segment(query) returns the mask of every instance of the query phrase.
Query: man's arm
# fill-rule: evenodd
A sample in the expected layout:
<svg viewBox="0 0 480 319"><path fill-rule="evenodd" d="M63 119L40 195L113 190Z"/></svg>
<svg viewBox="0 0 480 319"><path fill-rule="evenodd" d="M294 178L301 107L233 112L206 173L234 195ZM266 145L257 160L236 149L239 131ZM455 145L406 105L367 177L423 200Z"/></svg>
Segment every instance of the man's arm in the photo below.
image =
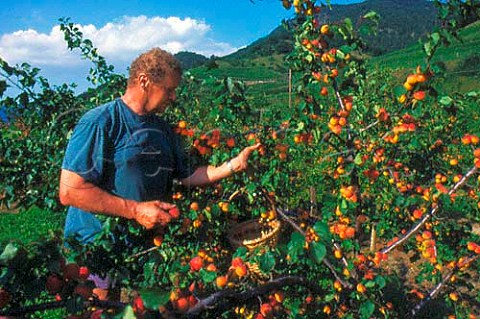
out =
<svg viewBox="0 0 480 319"><path fill-rule="evenodd" d="M243 171L247 168L248 164L248 159L250 155L253 151L258 149L261 145L259 142L258 144L244 148L239 155L217 167L211 166L203 166L196 169L194 173L190 176L180 181L183 185L190 186L198 186L203 185L210 184L222 179L230 176L237 172Z"/></svg>
<svg viewBox="0 0 480 319"><path fill-rule="evenodd" d="M164 225L168 224L172 218L168 212L171 209L175 207L175 205L158 201L140 202L130 200L113 195L107 192L95 185L86 181L83 177L73 172L62 169L60 179L59 195L60 201L64 206L72 206L94 213L126 218L129 219L134 219L139 223L147 228L151 228L157 224Z"/></svg>

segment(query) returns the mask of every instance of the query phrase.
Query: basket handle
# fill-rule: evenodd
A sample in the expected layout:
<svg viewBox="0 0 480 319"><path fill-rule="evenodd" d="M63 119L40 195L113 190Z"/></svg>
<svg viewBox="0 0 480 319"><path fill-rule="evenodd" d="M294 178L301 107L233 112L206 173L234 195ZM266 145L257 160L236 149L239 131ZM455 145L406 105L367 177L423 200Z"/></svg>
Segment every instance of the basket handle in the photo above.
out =
<svg viewBox="0 0 480 319"><path fill-rule="evenodd" d="M276 208L276 204L274 200L264 188L262 188L262 193L265 199L269 202L272 207L273 211L277 212Z"/></svg>

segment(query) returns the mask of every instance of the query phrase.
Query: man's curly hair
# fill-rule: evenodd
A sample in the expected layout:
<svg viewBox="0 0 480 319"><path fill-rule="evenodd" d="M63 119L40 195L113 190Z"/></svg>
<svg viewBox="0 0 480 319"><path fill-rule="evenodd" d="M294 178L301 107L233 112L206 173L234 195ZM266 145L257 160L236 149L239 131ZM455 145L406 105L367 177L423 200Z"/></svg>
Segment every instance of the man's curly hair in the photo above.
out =
<svg viewBox="0 0 480 319"><path fill-rule="evenodd" d="M169 74L175 74L180 77L182 73L182 69L180 63L173 55L166 51L159 48L153 48L137 57L131 64L129 71L128 85L130 86L136 83L137 76L143 72L149 77L149 79L155 83L160 83Z"/></svg>

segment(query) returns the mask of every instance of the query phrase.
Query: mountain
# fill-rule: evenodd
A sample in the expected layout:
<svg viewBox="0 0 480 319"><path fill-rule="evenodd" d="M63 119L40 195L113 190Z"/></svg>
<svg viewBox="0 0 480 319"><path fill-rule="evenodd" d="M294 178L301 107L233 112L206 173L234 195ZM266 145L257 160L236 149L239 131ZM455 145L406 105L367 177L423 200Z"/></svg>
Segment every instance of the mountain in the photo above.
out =
<svg viewBox="0 0 480 319"><path fill-rule="evenodd" d="M190 69L202 65L208 61L209 61L209 59L203 55L191 52L184 51L180 51L174 55L180 62L184 70Z"/></svg>
<svg viewBox="0 0 480 319"><path fill-rule="evenodd" d="M347 16L357 25L368 11L374 11L379 14L380 20L377 36L371 36L364 38L367 42L367 52L373 55L378 55L404 48L410 45L432 30L438 22L436 18L437 10L431 1L421 0L369 0L361 3L346 5L333 5L331 9L325 7L319 15L320 24L328 23L329 24L343 21ZM275 53L282 54L290 52L293 47L293 38L283 26L279 26L268 35L256 41L244 48L224 58L228 60L270 55Z"/></svg>
<svg viewBox="0 0 480 319"><path fill-rule="evenodd" d="M281 25L275 29L268 35L255 41L246 47L239 50L227 56L227 59L239 59L243 58L248 57L268 56L274 54L286 54L292 51L294 43L293 38L289 32Z"/></svg>
<svg viewBox="0 0 480 319"><path fill-rule="evenodd" d="M437 15L437 10L432 1L420 0L369 0L359 4L333 6L333 9L325 14L325 22L332 23L342 20L346 17L350 17L354 23L362 20L362 16L370 11L374 11L380 15L380 22L378 28L378 35L365 38L368 46L366 51L373 55L378 55L404 48L416 42L422 37L433 30L434 26L438 24Z"/></svg>

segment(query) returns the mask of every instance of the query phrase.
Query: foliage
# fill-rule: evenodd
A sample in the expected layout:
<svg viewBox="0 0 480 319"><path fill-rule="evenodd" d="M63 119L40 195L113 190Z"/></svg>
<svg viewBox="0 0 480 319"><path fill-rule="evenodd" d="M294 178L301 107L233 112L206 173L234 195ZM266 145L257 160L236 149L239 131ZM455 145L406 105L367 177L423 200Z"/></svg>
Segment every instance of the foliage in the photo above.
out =
<svg viewBox="0 0 480 319"><path fill-rule="evenodd" d="M247 96L246 84L232 79L198 78L187 72L179 89L177 103L165 116L185 139L193 161L218 165L235 155L246 145L261 142L263 147L252 157L249 171L203 189L191 189L175 184L172 200L183 213L167 227L146 231L134 222L104 217L104 230L91 245L81 247L70 240L69 262L64 261L57 241L49 241L27 248L9 244L0 258L2 263L0 305L6 311L27 307L32 303L57 298L69 313L78 315L96 303L84 271L110 276L120 285L136 292L129 305L118 305L118 317L161 317L288 318L438 318L450 315L475 318L480 297L474 284L478 282L479 234L472 229L480 221L478 196L480 157L480 130L469 115L479 102L479 92L447 94L439 87L444 74L432 61L439 48L452 42L466 14L475 8L476 2L436 3L446 28L433 30L423 45L425 59L400 82L387 71L366 72L364 35L374 34L380 22L378 13L366 12L359 26L348 18L333 24L325 24L326 5L315 1L283 0L283 5L294 10L297 18L288 24L294 40L293 50L287 57L288 64L294 73L296 102L293 107L256 109ZM53 202L53 176L58 172L61 155L56 149L63 147L78 113L63 114L67 104L46 116L46 91L60 102L67 96L70 105L92 107L118 95L124 82L68 19L61 25L70 48L79 50L94 63L89 78L98 87L74 97L69 87L51 88L29 66L11 67L2 62L7 81L16 77L22 92L17 98L5 98L3 103L32 130L23 135L16 120L1 132L11 136L6 161L19 160L7 170L2 170L2 183L8 183L7 200L21 199L22 204L41 203L37 195ZM257 219L258 237L272 241L251 249L235 246L231 236L240 223ZM42 168L38 174L52 185L33 186L16 177L14 168L25 170L29 166ZM18 261L33 270L36 284L31 286L17 272ZM53 154L54 173L45 170L41 161ZM276 220L283 222L279 237L268 238ZM45 141L43 152L35 153L31 141ZM20 159L11 153L19 148L29 157ZM32 90L36 83L42 84L40 92ZM113 317L115 312L103 311L104 316ZM24 188L28 186L37 193L33 196ZM61 122L56 121L60 115L66 116ZM50 144L51 135L58 144Z"/></svg>

